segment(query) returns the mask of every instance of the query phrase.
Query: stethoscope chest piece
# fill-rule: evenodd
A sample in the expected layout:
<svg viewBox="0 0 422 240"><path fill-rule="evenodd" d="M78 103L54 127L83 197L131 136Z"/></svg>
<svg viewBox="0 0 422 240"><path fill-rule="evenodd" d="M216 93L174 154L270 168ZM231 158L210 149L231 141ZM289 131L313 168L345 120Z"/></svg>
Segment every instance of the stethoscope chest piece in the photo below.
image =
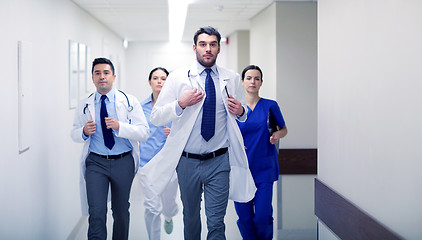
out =
<svg viewBox="0 0 422 240"><path fill-rule="evenodd" d="M128 112L131 112L133 110L133 106L128 106Z"/></svg>

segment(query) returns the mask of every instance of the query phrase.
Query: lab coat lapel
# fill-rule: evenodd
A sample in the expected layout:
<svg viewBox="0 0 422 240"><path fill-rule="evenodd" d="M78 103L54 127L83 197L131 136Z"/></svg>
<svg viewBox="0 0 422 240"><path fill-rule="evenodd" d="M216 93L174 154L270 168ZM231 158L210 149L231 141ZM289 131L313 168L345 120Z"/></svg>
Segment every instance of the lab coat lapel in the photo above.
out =
<svg viewBox="0 0 422 240"><path fill-rule="evenodd" d="M128 105L126 101L126 97L120 92L118 90L114 90L115 92L115 101L116 113L119 119L117 120L122 121L124 121L125 117L126 119L127 117L125 109L126 107L127 109Z"/></svg>
<svg viewBox="0 0 422 240"><path fill-rule="evenodd" d="M226 93L226 89L225 89L228 84L228 81L230 81L230 77L227 75L226 71L224 71L219 67L217 65L217 68L219 76L220 87L221 95L223 99L227 99L228 97L229 92L227 91ZM225 100L224 102L226 102Z"/></svg>
<svg viewBox="0 0 422 240"><path fill-rule="evenodd" d="M87 103L88 105L87 107L91 116L91 120L94 120L95 122L95 93L87 99Z"/></svg>
<svg viewBox="0 0 422 240"><path fill-rule="evenodd" d="M201 81L196 64L192 64L189 70L190 81L191 81L193 88L197 88L200 91L205 91L205 83Z"/></svg>
<svg viewBox="0 0 422 240"><path fill-rule="evenodd" d="M194 88L198 88L198 90L205 92L205 82L202 82L199 75L196 64L192 64L190 68L190 79ZM227 94L225 89L227 85L230 80L230 76L228 76L226 71L224 71L219 67L217 65L217 69L219 76L220 90L224 100L228 98L228 94Z"/></svg>

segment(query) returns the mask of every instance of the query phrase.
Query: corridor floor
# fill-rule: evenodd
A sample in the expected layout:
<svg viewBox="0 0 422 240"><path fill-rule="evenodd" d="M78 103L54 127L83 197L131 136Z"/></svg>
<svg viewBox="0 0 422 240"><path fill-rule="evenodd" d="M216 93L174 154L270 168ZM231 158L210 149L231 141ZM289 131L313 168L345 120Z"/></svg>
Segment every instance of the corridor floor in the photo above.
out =
<svg viewBox="0 0 422 240"><path fill-rule="evenodd" d="M146 240L148 237L144 221L144 215L143 198L138 173L133 182L130 200L131 203L130 210L131 217L130 222L129 240ZM229 240L242 240L236 224L237 216L234 208L233 201L229 201L227 212L225 219L226 229L226 238ZM161 240L183 240L183 230L182 211L182 207L179 194L177 198L180 209L178 214L173 218L174 228L172 234L166 234L162 225ZM295 240L312 240L316 239L316 232L312 230L296 230L292 231L280 231L278 239ZM87 219L81 227L75 237L68 238L68 240L83 240L87 239L86 235L88 226ZM207 232L204 205L201 209L202 234L200 239L205 240ZM108 239L111 239L112 220L111 211L109 208L108 215L107 225L108 231Z"/></svg>

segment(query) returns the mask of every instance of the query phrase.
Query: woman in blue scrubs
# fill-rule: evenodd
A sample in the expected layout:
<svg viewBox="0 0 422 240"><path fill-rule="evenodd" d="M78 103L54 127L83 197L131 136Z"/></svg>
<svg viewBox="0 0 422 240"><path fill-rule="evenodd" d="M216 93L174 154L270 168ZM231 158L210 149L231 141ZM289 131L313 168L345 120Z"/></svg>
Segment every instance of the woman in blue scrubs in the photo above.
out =
<svg viewBox="0 0 422 240"><path fill-rule="evenodd" d="M277 102L269 99L261 98L258 93L263 82L263 74L260 68L254 65L250 65L245 68L242 73L242 83L245 90L246 100L248 106L247 121L238 123L243 136L250 169L257 188L254 199L246 203L235 202L235 208L239 218L237 222L241 235L244 240L261 239L259 240L273 239L273 210L272 206L273 186L274 181L278 180L279 171L276 145L280 139L287 135L287 130L284 119ZM276 131L271 134L267 123L270 114L273 120L277 126Z"/></svg>

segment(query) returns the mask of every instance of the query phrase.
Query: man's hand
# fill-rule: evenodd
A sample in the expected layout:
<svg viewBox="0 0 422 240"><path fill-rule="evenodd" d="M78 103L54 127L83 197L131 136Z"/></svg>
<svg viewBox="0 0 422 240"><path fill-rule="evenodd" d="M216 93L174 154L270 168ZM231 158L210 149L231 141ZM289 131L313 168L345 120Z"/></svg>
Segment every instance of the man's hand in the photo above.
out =
<svg viewBox="0 0 422 240"><path fill-rule="evenodd" d="M95 133L96 131L96 124L93 120L89 120L85 125L83 129L83 131L84 135L88 137L89 136Z"/></svg>
<svg viewBox="0 0 422 240"><path fill-rule="evenodd" d="M166 126L164 126L163 131L166 137L168 137L168 136L170 133L170 128Z"/></svg>
<svg viewBox="0 0 422 240"><path fill-rule="evenodd" d="M183 95L178 99L178 103L181 108L184 109L189 106L195 105L196 104L201 101L204 96L204 92L199 91L198 92L196 88L194 88L183 93Z"/></svg>
<svg viewBox="0 0 422 240"><path fill-rule="evenodd" d="M107 129L111 129L110 128L116 131L119 129L119 123L116 119L109 117L105 117L105 121Z"/></svg>
<svg viewBox="0 0 422 240"><path fill-rule="evenodd" d="M229 113L240 116L244 113L244 111L243 107L240 102L235 99L232 95L229 95L228 102Z"/></svg>

